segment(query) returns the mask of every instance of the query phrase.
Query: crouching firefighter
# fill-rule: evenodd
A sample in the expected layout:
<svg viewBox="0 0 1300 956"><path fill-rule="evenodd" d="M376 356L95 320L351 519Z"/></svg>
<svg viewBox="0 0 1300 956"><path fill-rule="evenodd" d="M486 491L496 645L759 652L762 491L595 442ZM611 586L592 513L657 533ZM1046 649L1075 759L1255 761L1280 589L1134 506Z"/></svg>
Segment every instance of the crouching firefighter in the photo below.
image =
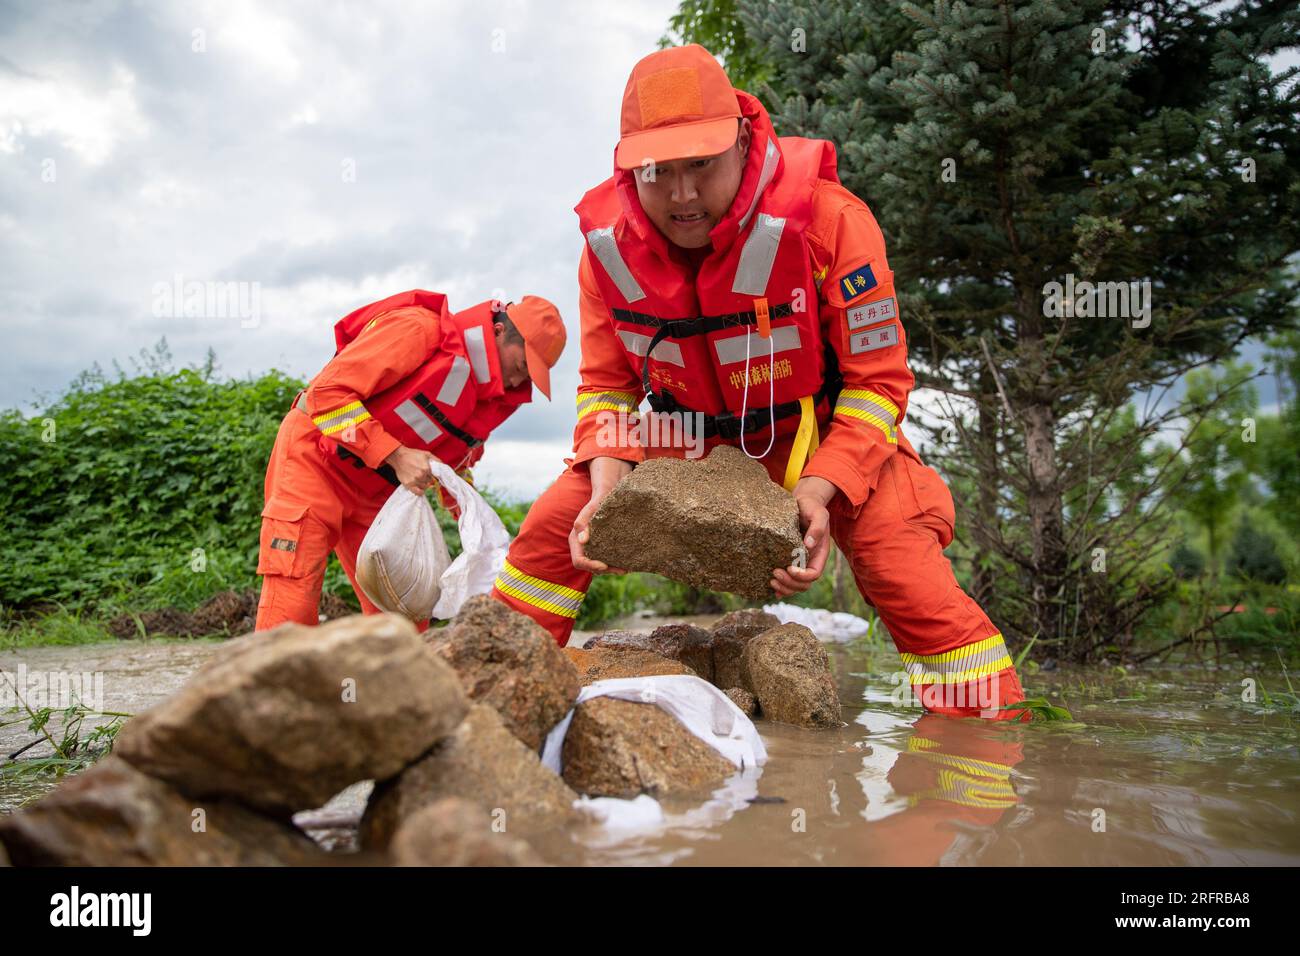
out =
<svg viewBox="0 0 1300 956"><path fill-rule="evenodd" d="M828 141L778 136L760 100L733 87L716 59L700 46L659 50L637 63L626 87L613 175L586 194L576 208L585 245L580 264L581 357L574 456L567 469L530 509L494 587L494 597L541 622L561 645L567 642L593 574L612 570L584 556L588 521L611 488L646 457L684 452L639 439L635 421L640 404L702 424L706 450L722 443L740 446L796 497L808 564L773 570L771 586L779 598L808 589L821 574L833 539L851 563L858 589L876 609L897 644L917 698L929 711L962 716L1009 717L999 706L1024 698L1002 634L957 582L943 550L954 539L954 502L943 480L913 449L900 428L914 381L883 236L868 206L838 183L834 145Z"/></svg>
<svg viewBox="0 0 1300 956"><path fill-rule="evenodd" d="M504 306L491 300L454 314L441 293L411 290L360 308L335 324L336 355L298 396L280 426L266 475L258 569L263 578L257 621L259 631L287 622L316 625L323 578L331 551L337 555L366 613L380 611L358 587L354 569L360 544L380 508L398 484L420 494L435 483L427 462L435 457L469 480L469 468L482 457L487 436L531 398L533 384L550 399L550 370L561 356L567 338L558 310L547 300L532 296Z"/></svg>

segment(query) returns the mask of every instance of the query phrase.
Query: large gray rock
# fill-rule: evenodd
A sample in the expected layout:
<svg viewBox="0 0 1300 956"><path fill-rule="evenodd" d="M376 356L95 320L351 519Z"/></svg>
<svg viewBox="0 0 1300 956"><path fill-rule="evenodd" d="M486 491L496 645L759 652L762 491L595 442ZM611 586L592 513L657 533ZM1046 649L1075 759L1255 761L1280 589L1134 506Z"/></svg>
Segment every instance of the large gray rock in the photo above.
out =
<svg viewBox="0 0 1300 956"><path fill-rule="evenodd" d="M192 866L302 865L325 862L327 858L308 837L289 825L264 817L230 800L195 800L184 796L165 783L140 772L121 759L110 755L88 770L67 779L59 788L23 811L0 817L0 838L16 866Z"/></svg>
<svg viewBox="0 0 1300 956"><path fill-rule="evenodd" d="M700 461L660 457L640 464L611 491L591 520L586 555L616 568L654 572L695 587L731 592L758 599L772 596L769 584L773 569L788 567L802 540L794 497L770 479L764 467L738 449L724 444Z"/></svg>
<svg viewBox="0 0 1300 956"><path fill-rule="evenodd" d="M688 624L672 624L659 627L652 632L616 631L606 633L588 641L583 650L607 649L612 650L640 650L683 663L697 676L710 681L713 677L713 655L710 632L702 628Z"/></svg>
<svg viewBox="0 0 1300 956"><path fill-rule="evenodd" d="M748 642L743 653L742 668L748 689L752 689L764 717L770 720L806 727L838 727L841 723L839 698L826 650L808 628L797 624L786 624L765 631Z"/></svg>
<svg viewBox="0 0 1300 956"><path fill-rule="evenodd" d="M284 818L295 811L316 808L354 781L390 778L453 730L465 715L467 704L454 671L428 650L408 620L392 614L352 617L314 628L289 625L237 639L219 650L176 694L128 722L117 739L114 753L144 772L168 782L192 798L229 797Z"/></svg>
<svg viewBox="0 0 1300 956"><path fill-rule="evenodd" d="M709 792L737 769L710 746L693 735L671 715L652 704L601 697L578 706L562 747L563 778L576 790L590 796L634 797L641 793L658 796Z"/></svg>
<svg viewBox="0 0 1300 956"><path fill-rule="evenodd" d="M440 799L411 815L400 825L391 842L389 852L394 864L400 866L539 866L546 865L527 843L517 837L494 829L488 813L481 807L464 799L452 797Z"/></svg>
<svg viewBox="0 0 1300 956"><path fill-rule="evenodd" d="M512 834L529 833L576 819L572 805L577 796L557 775L542 765L537 754L511 733L496 710L484 703L475 703L457 731L393 779L377 784L362 819L360 837L362 848L380 850L388 846L401 824L421 809L445 797L462 797L484 808Z"/></svg>
<svg viewBox="0 0 1300 956"><path fill-rule="evenodd" d="M599 680L633 677L672 675L698 676L692 669L679 661L670 659L650 651L634 647L563 648L563 652L576 667L582 687Z"/></svg>
<svg viewBox="0 0 1300 956"><path fill-rule="evenodd" d="M548 731L571 710L580 688L577 672L551 635L530 618L483 594L470 599L448 627L430 632L426 637L433 651L452 666L471 700L485 703L496 709L512 732L531 749L538 750Z"/></svg>
<svg viewBox="0 0 1300 956"><path fill-rule="evenodd" d="M754 691L746 682L741 663L744 649L751 640L766 631L780 625L780 621L773 615L759 609L741 609L727 614L714 624L711 630L711 642L715 685L725 690L734 687Z"/></svg>

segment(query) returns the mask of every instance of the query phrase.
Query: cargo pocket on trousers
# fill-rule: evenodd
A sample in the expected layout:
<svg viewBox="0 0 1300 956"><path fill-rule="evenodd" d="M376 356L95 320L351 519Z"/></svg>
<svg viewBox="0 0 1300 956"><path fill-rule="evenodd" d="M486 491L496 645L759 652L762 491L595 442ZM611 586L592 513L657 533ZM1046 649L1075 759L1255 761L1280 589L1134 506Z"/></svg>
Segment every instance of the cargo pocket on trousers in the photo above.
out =
<svg viewBox="0 0 1300 956"><path fill-rule="evenodd" d="M306 521L307 505L273 497L265 506L262 512L262 524L257 573L261 575L278 575L286 577L298 577L310 570L302 553L302 531Z"/></svg>
<svg viewBox="0 0 1300 956"><path fill-rule="evenodd" d="M955 508L951 493L946 484L934 469L919 463L899 451L894 457L895 478L902 518L908 523L925 527L935 534L942 550L951 543L955 535Z"/></svg>

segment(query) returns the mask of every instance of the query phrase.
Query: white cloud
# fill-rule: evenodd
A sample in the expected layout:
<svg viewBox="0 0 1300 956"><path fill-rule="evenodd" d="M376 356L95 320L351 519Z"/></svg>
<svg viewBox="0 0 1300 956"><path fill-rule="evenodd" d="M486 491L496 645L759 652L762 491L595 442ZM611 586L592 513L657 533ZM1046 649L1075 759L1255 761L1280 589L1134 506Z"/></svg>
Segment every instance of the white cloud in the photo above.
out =
<svg viewBox="0 0 1300 956"><path fill-rule="evenodd" d="M573 205L611 170L622 89L634 61L653 50L678 0L601 4L583 2L435 4L389 0L368 4L182 2L164 5L95 0L83 6L33 5L0 26L0 318L12 344L0 358L0 405L29 405L34 394L54 394L84 368L126 360L165 335L177 362L199 362L211 346L225 374L241 376L275 367L306 378L333 355L333 322L359 305L414 286L444 291L457 309L495 296L542 295L557 303L570 328L570 347L553 376L557 402L539 401L507 422L489 444L484 473L494 487L532 497L559 474L571 439L578 362L576 266L581 246ZM237 318L172 318L153 315L151 291L178 275L189 281L259 283L263 321L252 329ZM41 160L57 160L57 182L43 182ZM504 30L504 52L493 53L493 30ZM195 30L202 30L204 51L194 50Z"/></svg>
<svg viewBox="0 0 1300 956"><path fill-rule="evenodd" d="M121 64L114 66L111 82L106 90L81 87L68 78L66 70L54 67L49 78L27 75L0 73L0 153L14 154L25 151L29 142L49 139L92 166L101 165L111 157L120 140L145 134L146 125L134 96L135 76Z"/></svg>
<svg viewBox="0 0 1300 956"><path fill-rule="evenodd" d="M265 4L254 3L249 0L223 0L219 3L206 3L202 8L204 16L196 25L196 29L205 29L205 25L214 21L217 25L206 45L208 54L234 56L249 66L284 83L289 83L298 78L302 69L302 62L296 52L308 42L292 22L269 12Z"/></svg>

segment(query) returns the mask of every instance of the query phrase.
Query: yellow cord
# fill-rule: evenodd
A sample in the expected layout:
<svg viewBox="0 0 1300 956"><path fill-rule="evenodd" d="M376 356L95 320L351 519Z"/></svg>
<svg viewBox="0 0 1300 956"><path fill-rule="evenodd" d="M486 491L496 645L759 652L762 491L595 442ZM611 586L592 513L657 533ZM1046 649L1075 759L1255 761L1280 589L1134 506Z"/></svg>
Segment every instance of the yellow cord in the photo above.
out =
<svg viewBox="0 0 1300 956"><path fill-rule="evenodd" d="M791 451L785 474L784 486L787 491L793 491L809 456L819 447L819 437L815 413L814 396L806 396L800 399L801 418Z"/></svg>

